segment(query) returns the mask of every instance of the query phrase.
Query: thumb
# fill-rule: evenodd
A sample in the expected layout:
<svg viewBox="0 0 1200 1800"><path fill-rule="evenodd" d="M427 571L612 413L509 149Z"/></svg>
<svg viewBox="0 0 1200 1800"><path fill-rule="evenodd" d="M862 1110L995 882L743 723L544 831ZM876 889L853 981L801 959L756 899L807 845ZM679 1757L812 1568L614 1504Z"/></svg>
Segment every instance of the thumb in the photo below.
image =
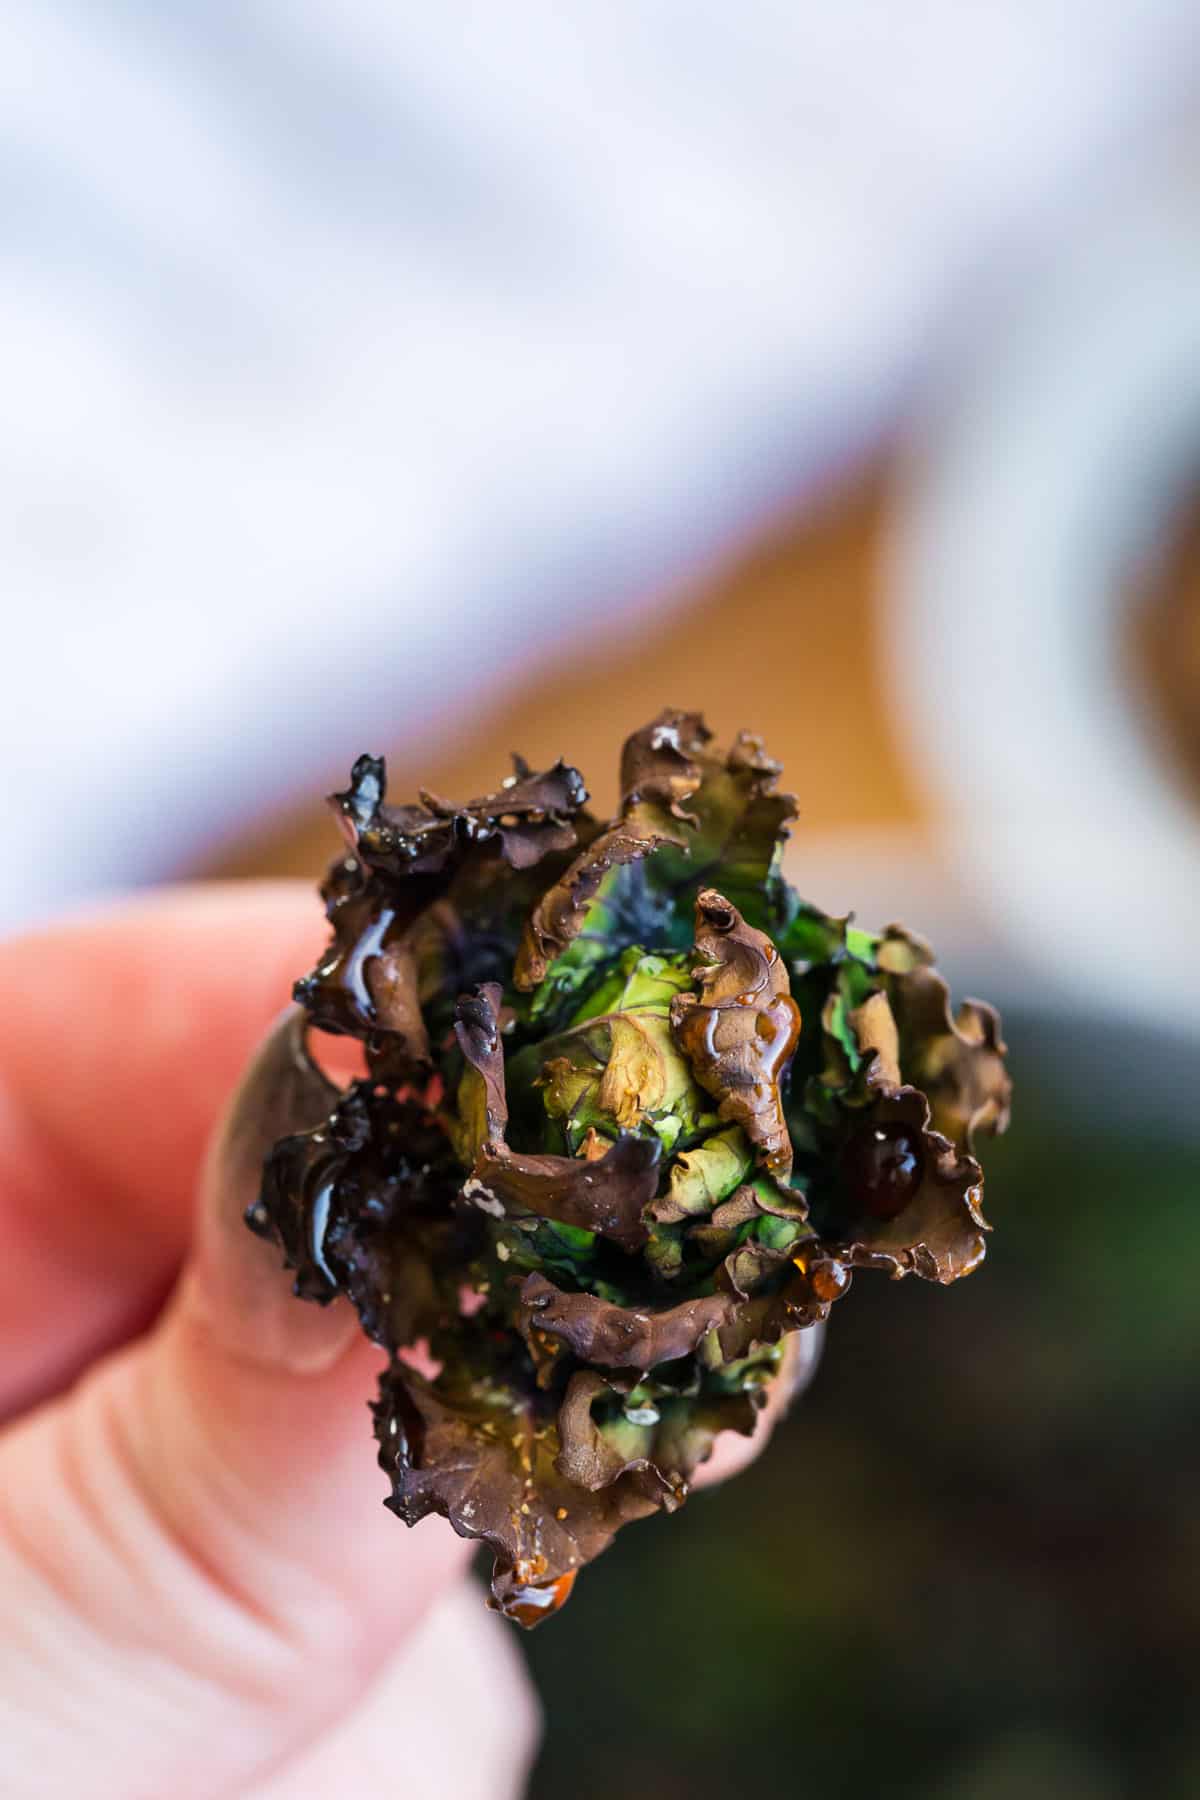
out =
<svg viewBox="0 0 1200 1800"><path fill-rule="evenodd" d="M217 1138L205 1175L195 1249L166 1314L146 1340L100 1363L73 1391L9 1429L0 1442L0 1728L10 1768L37 1770L41 1793L69 1792L82 1777L90 1796L212 1795L233 1788L294 1753L355 1703L392 1651L463 1571L470 1548L442 1527L407 1535L384 1510L372 1470L367 1406L379 1360L343 1301L325 1311L296 1303L276 1253L247 1233L240 1216L256 1195L262 1156L276 1136L313 1125L328 1111L331 1092L286 1024L269 1038Z"/></svg>

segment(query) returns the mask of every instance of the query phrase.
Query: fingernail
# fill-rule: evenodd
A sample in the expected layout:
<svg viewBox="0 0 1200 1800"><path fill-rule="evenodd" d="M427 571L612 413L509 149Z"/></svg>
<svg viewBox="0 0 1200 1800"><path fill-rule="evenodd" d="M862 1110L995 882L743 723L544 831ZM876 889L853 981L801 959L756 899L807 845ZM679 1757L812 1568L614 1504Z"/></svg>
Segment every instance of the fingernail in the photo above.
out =
<svg viewBox="0 0 1200 1800"><path fill-rule="evenodd" d="M259 1197L264 1159L278 1138L314 1128L327 1117L340 1094L310 1059L305 1048L303 1014L291 1007L276 1024L247 1069L210 1146L201 1183L199 1224L193 1257L179 1294L179 1304L201 1320L230 1354L299 1374L320 1373L337 1361L359 1332L356 1317L344 1298L323 1306L297 1299L279 1247L252 1234L245 1222L246 1211Z"/></svg>

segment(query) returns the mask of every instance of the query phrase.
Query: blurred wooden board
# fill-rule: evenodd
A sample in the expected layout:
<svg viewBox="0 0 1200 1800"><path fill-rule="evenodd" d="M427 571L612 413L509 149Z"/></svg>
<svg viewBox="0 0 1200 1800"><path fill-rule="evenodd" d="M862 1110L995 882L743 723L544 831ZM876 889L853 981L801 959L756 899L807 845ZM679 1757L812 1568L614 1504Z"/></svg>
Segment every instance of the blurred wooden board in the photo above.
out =
<svg viewBox="0 0 1200 1800"><path fill-rule="evenodd" d="M728 557L691 586L684 602L665 610L651 599L620 642L584 659L564 640L556 667L542 670L492 709L473 706L457 740L410 764L412 750L389 753L389 792L396 801L414 797L419 784L453 800L489 791L508 770L508 752L518 750L538 767L561 754L582 769L599 811L611 810L616 798L616 756L622 736L669 705L701 709L721 740L743 726L760 733L785 769L785 784L800 794L802 826L818 829L920 826L926 813L890 722L879 632L880 557L888 520L887 483L876 473L826 498ZM314 874L337 848L333 827L318 796L298 801L296 812L232 847L203 872L222 875ZM331 771L330 784L342 784L348 771Z"/></svg>

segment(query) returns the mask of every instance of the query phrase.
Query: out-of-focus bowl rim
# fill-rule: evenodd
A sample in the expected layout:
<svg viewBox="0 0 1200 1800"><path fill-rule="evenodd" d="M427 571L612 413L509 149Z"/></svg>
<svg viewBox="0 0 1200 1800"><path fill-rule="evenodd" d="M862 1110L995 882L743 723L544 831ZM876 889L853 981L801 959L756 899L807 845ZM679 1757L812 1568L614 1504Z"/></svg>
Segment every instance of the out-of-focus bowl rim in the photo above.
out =
<svg viewBox="0 0 1200 1800"><path fill-rule="evenodd" d="M1200 1032L1200 813L1173 781L1122 669L1120 638L1130 567L1200 470L1200 241L1193 181L1166 179L1135 182L1068 246L1024 310L977 359L914 456L892 567L889 661L893 695L907 740L936 806L957 873L989 919L1064 1002Z"/></svg>

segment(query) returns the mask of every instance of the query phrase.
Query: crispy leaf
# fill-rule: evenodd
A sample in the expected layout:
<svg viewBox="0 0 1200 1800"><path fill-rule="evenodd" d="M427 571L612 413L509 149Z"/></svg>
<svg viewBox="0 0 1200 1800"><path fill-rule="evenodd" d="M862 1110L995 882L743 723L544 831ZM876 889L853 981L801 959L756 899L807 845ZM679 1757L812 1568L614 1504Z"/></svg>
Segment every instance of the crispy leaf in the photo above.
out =
<svg viewBox="0 0 1200 1800"><path fill-rule="evenodd" d="M688 804L695 823L682 845L665 844L646 866L647 884L671 897L680 931L686 934L701 891L717 884L751 926L772 933L781 927L788 909L788 893L779 870L782 851L796 809L795 797L774 791L781 767L766 754L761 739L742 731L726 756L700 756L701 782Z"/></svg>
<svg viewBox="0 0 1200 1800"><path fill-rule="evenodd" d="M382 1378L375 1417L380 1463L393 1485L387 1505L410 1526L434 1512L446 1517L460 1536L484 1540L494 1555L492 1591L496 1604L523 1625L537 1624L560 1606L578 1569L605 1550L621 1525L656 1511L661 1499L648 1496L641 1472L619 1477L594 1493L580 1486L557 1469L560 1444L553 1401L533 1384L443 1377L433 1384L396 1360Z"/></svg>
<svg viewBox="0 0 1200 1800"><path fill-rule="evenodd" d="M294 985L294 997L305 1007L313 1023L324 1030L367 1038L381 1033L390 1036L399 1078L422 1073L429 1064L429 1039L419 1003L415 962L405 938L411 919L368 875L363 865L351 856L334 865L322 889L334 937L314 969Z"/></svg>
<svg viewBox="0 0 1200 1800"><path fill-rule="evenodd" d="M905 1080L923 1090L929 1099L934 1127L961 1149L972 1149L977 1136L1002 1133L1009 1123L1012 1085L1004 1063L1006 1051L998 1012L988 1004L968 999L952 1014L948 985L933 966L931 954L922 941L892 926L880 946L879 959L898 1032L899 1056Z"/></svg>
<svg viewBox="0 0 1200 1800"><path fill-rule="evenodd" d="M845 1022L860 1055L873 1057L873 1074L888 1085L897 1086L901 1079L898 1029L887 996L882 990L875 990L861 1004L845 1012Z"/></svg>
<svg viewBox="0 0 1200 1800"><path fill-rule="evenodd" d="M605 1022L609 1038L608 1053L595 1095L599 1112L615 1120L622 1129L636 1129L646 1119L673 1118L676 1109L690 1098L691 1082L688 1068L675 1050L668 1020L648 1012L618 1014Z"/></svg>
<svg viewBox="0 0 1200 1800"><path fill-rule="evenodd" d="M623 1522L678 1506L721 1429L748 1430L785 1361L785 1339L824 1320L859 1266L949 1282L978 1264L985 1240L974 1139L1007 1123L1009 1092L997 1015L975 1001L953 1014L927 945L894 926L878 937L801 901L783 880L779 858L795 806L759 740L744 732L721 754L698 714L668 710L624 745L620 814L606 827L587 815L582 778L564 762L538 775L521 763L498 792L457 807L423 791L411 806L387 805L383 761L364 756L334 805L347 845L323 887L333 942L297 992L314 1022L362 1039L370 1078L328 1098L329 1116L311 1131L325 1092L312 1063L270 1063L262 1115L291 1130L269 1157L251 1225L279 1242L304 1298L351 1297L368 1333L392 1352L375 1418L393 1509L410 1524L435 1511L494 1551L493 1600L525 1626L548 1617ZM399 1352L425 1338L439 1374L420 1376ZM311 1103L300 1113L283 1104L297 1079Z"/></svg>
<svg viewBox="0 0 1200 1800"><path fill-rule="evenodd" d="M260 1197L247 1216L251 1227L279 1242L287 1265L296 1271L295 1291L302 1297L326 1302L343 1291L357 1308L367 1335L390 1348L401 1348L427 1333L456 1308L461 1269L479 1254L482 1234L477 1220L453 1203L459 1178L444 1137L422 1107L410 1101L397 1101L364 1081L348 1088L325 1122L312 1131L280 1139L267 1159Z"/></svg>
<svg viewBox="0 0 1200 1800"><path fill-rule="evenodd" d="M792 1165L792 1149L779 1086L799 1038L800 1014L790 992L788 972L769 938L747 925L737 910L710 888L698 895L695 950L702 963L694 972L702 995L679 994L672 1003L671 1028L701 1087L717 1100L719 1117L740 1125L769 1171L786 1176Z"/></svg>
<svg viewBox="0 0 1200 1800"><path fill-rule="evenodd" d="M497 1218L511 1213L535 1215L598 1233L628 1252L638 1249L647 1239L643 1213L657 1186L660 1147L657 1141L622 1133L598 1160L550 1155L528 1155L485 1144L462 1193L473 1205Z"/></svg>
<svg viewBox="0 0 1200 1800"><path fill-rule="evenodd" d="M745 1135L738 1125L714 1133L698 1146L678 1155L672 1163L667 1194L655 1201L648 1211L650 1217L663 1224L708 1214L737 1187L752 1165L753 1155Z"/></svg>
<svg viewBox="0 0 1200 1800"><path fill-rule="evenodd" d="M660 1415L647 1421L630 1420L619 1406L620 1398L604 1374L592 1369L579 1369L571 1377L557 1418L561 1446L556 1468L568 1479L592 1493L608 1487L625 1474L643 1474L663 1489L664 1499L673 1501L679 1484L664 1478L652 1458L655 1426ZM602 1395L618 1402L617 1416L602 1429L593 1416L593 1405Z"/></svg>
<svg viewBox="0 0 1200 1800"><path fill-rule="evenodd" d="M364 756L355 763L349 788L328 798L345 836L348 853L332 866L323 888L334 940L312 972L296 984L295 995L320 1027L372 1040L384 1074L403 1081L427 1063L428 1037L421 1011L431 997L428 969L459 931L454 909L438 917L437 907L473 865L490 862L520 875L576 846L587 796L579 772L560 762L543 774L533 774L518 760L517 773L497 792L456 808L425 794L417 805L388 808L384 759ZM458 988L486 977L486 971L457 970ZM420 949L412 929L421 922ZM486 877L475 886L495 887Z"/></svg>
<svg viewBox="0 0 1200 1800"><path fill-rule="evenodd" d="M818 965L831 965L845 952L850 931L849 918L838 918L828 915L811 904L799 901L775 940L780 953L787 963L803 968Z"/></svg>
<svg viewBox="0 0 1200 1800"><path fill-rule="evenodd" d="M987 1223L981 1212L982 1176L978 1163L931 1127L928 1101L915 1087L873 1088L868 1084L866 1104L844 1108L841 1120L841 1141L835 1163L836 1198L826 1237L838 1245L838 1256L852 1265L882 1269L897 1278L910 1273L945 1284L973 1270L984 1257Z"/></svg>
<svg viewBox="0 0 1200 1800"><path fill-rule="evenodd" d="M708 1103L693 1080L690 1068L674 1042L669 1017L669 1001L690 977L685 974L668 979L656 977L644 987L661 990L662 998L647 1000L635 981L625 982L620 992L612 993L607 986L600 999L615 1002L614 1010L596 1013L591 1003L569 1029L543 1041L536 1051L542 1070L531 1079L542 1089L546 1112L561 1125L567 1148L575 1153L589 1130L653 1130L667 1151L694 1137ZM525 1052L526 1073L534 1069L533 1051Z"/></svg>
<svg viewBox="0 0 1200 1800"><path fill-rule="evenodd" d="M748 1436L754 1430L758 1408L752 1392L704 1393L694 1399L656 1396L651 1402L634 1407L613 1388L606 1376L595 1370L579 1370L571 1377L558 1417L560 1444L559 1471L590 1492L596 1492L633 1473L646 1478L645 1493L660 1496L664 1510L673 1511L681 1501L697 1467L708 1458L718 1432L728 1428ZM598 1401L603 1411L600 1421L594 1416Z"/></svg>
<svg viewBox="0 0 1200 1800"><path fill-rule="evenodd" d="M459 1124L456 1144L464 1161L470 1162L485 1145L503 1146L508 1114L503 1051L500 1034L501 989L497 983L483 983L471 994L460 996L456 1011L455 1036L466 1065L458 1087Z"/></svg>
<svg viewBox="0 0 1200 1800"><path fill-rule="evenodd" d="M540 1274L529 1274L520 1288L520 1301L538 1330L563 1339L580 1360L613 1369L628 1368L645 1371L691 1353L708 1331L716 1328L730 1317L734 1306L729 1295L714 1295L688 1300L663 1309L640 1306L623 1307L589 1293L565 1293Z"/></svg>
<svg viewBox="0 0 1200 1800"><path fill-rule="evenodd" d="M731 1363L747 1357L764 1346L776 1345L786 1333L808 1328L827 1319L832 1303L848 1291L851 1276L845 1262L814 1240L781 1265L774 1287L737 1306L728 1322L717 1330L720 1357Z"/></svg>
<svg viewBox="0 0 1200 1800"><path fill-rule="evenodd" d="M612 870L640 860L662 843L684 846L693 817L684 807L703 779L698 759L710 735L699 715L666 710L655 722L632 735L623 748L621 771L623 802L619 818L595 839L545 895L532 914L515 962L516 986L529 990L545 978L551 962L578 936L602 881Z"/></svg>
<svg viewBox="0 0 1200 1800"><path fill-rule="evenodd" d="M328 799L342 827L350 852L369 869L406 884L418 877L443 874L467 846L497 839L506 862L517 871L530 867L550 851L570 848L576 840L572 821L588 799L580 772L560 761L544 773L534 773L518 758L515 772L497 792L456 807L424 792L418 804L387 807L385 759L363 756L355 763L349 788Z"/></svg>
<svg viewBox="0 0 1200 1800"><path fill-rule="evenodd" d="M622 1132L597 1158L518 1153L505 1142L508 1109L498 1013L500 989L487 984L459 1001L456 1034L468 1066L458 1089L461 1119L456 1137L465 1159L474 1153L471 1175L462 1189L464 1200L495 1219L532 1215L604 1235L628 1252L638 1248L647 1238L642 1212L656 1190L660 1149L658 1142Z"/></svg>

